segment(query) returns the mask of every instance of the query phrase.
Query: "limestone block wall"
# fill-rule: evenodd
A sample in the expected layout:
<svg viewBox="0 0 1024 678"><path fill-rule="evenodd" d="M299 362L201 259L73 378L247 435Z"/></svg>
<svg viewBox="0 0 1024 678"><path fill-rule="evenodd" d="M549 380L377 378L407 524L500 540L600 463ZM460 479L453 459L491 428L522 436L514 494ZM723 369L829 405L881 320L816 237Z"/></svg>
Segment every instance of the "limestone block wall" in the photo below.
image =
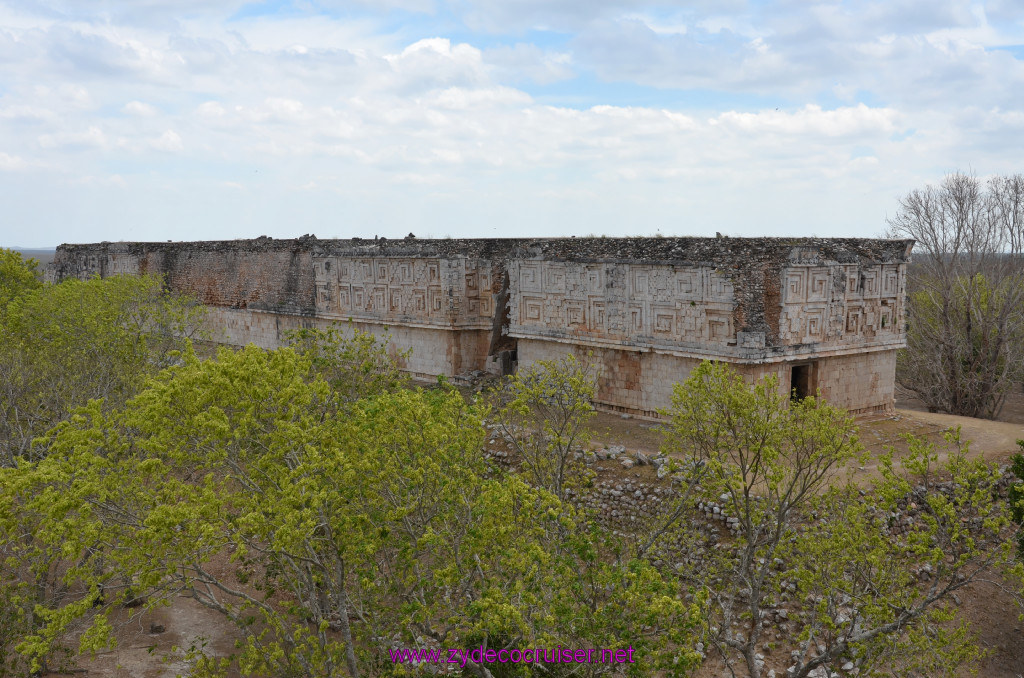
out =
<svg viewBox="0 0 1024 678"><path fill-rule="evenodd" d="M822 397L832 404L843 407L855 413L890 410L895 397L895 387L894 378L897 350L887 350L868 353L830 357L818 361L817 385Z"/></svg>
<svg viewBox="0 0 1024 678"><path fill-rule="evenodd" d="M511 302L509 334L518 340L520 366L566 353L590 353L601 369L598 400L607 406L647 416L669 405L672 385L685 379L700 359L728 361L751 381L774 373L783 394L798 386L792 369L800 365L804 387L858 413L893 407L894 355L904 344L904 307L906 264L912 242L906 241L839 241L766 239L665 242L655 239L629 249L602 241L579 248L577 258L566 257L561 242L527 251L508 263Z"/></svg>
<svg viewBox="0 0 1024 678"><path fill-rule="evenodd" d="M591 263L559 261L513 260L508 266L512 297L510 334L521 337L549 337L597 347L632 346L681 351L696 356L719 357L738 342L734 314L735 303L733 282L727 273L710 266L684 266L610 262Z"/></svg>
<svg viewBox="0 0 1024 678"><path fill-rule="evenodd" d="M822 354L900 348L904 345L906 252L872 254L775 243L738 261L736 252L720 261L554 261L542 255L508 261L511 298L509 335L519 338L555 339L595 347L640 347L686 357L721 359L751 363L782 360Z"/></svg>
<svg viewBox="0 0 1024 678"><path fill-rule="evenodd" d="M316 290L315 307L317 316L382 323L483 329L490 329L494 312L494 264L486 260L463 258L381 256L363 257L346 252L330 256L314 256L312 262Z"/></svg>
<svg viewBox="0 0 1024 678"><path fill-rule="evenodd" d="M518 349L520 365L532 365L541 360L558 360L570 352L580 360L591 363L597 375L597 393L595 401L604 408L656 419L659 410L668 408L671 404L671 397L674 385L687 379L700 360L647 351L615 349L589 349L560 342L527 339L520 340Z"/></svg>
<svg viewBox="0 0 1024 678"><path fill-rule="evenodd" d="M390 354L398 359L400 367L415 376L426 378L439 375L452 376L471 370L482 370L490 337L489 331L447 331L428 328L361 322L339 323L341 331L346 331L350 326L383 339L388 337ZM305 327L328 328L339 321L335 319L292 315L255 310L208 307L205 329L211 340L229 345L242 346L251 343L266 349L274 349L286 344L286 332ZM409 357L399 358L399 353L412 348Z"/></svg>
<svg viewBox="0 0 1024 678"><path fill-rule="evenodd" d="M91 245L61 245L55 257L49 277L56 280L72 277L106 276L118 274L163 274L167 288L195 297L208 306L252 309L309 315L313 313L314 281L311 250L299 241L274 241L268 238L248 241L242 246L216 241L188 243L103 243Z"/></svg>
<svg viewBox="0 0 1024 678"><path fill-rule="evenodd" d="M852 346L861 351L873 347L901 346L904 340L905 316L904 310L906 263L873 264L791 265L783 271L784 281L781 308L779 314L779 336L782 344L793 347L813 346L815 351Z"/></svg>
<svg viewBox="0 0 1024 678"><path fill-rule="evenodd" d="M560 342L536 340L520 340L519 345L520 366L531 365L542 360L557 360L570 353L583 361L590 361L598 375L597 403L605 408L649 418L658 418L658 411L670 408L674 386L686 380L701 360L647 351L612 349L589 349ZM792 372L794 365L808 365L812 371L811 390L832 404L858 414L890 410L893 406L896 350L822 357L816 360L747 364L737 363L732 365L750 384L770 376L776 376L779 394L788 395L792 385Z"/></svg>
<svg viewBox="0 0 1024 678"><path fill-rule="evenodd" d="M598 402L608 408L650 416L670 403L671 390L704 358L729 362L749 378L775 373L785 393L793 384L793 366L814 363L799 372L832 401L857 410L884 408L892 405L895 351L903 346L905 277L912 241L848 239L716 238L592 238L433 240L323 240L308 236L294 240L255 239L243 241L61 245L48 274L51 280L98 275L160 273L171 290L191 294L210 307L210 327L227 343L279 347L288 329L351 321L359 328L379 335L388 332L396 350L413 349L403 368L419 376L454 375L495 365L525 365L569 352L592 355L601 367Z"/></svg>
<svg viewBox="0 0 1024 678"><path fill-rule="evenodd" d="M207 308L204 330L212 341L235 346L242 346L251 343L266 349L274 349L283 345L286 331L312 326L316 319L263 311L211 306Z"/></svg>

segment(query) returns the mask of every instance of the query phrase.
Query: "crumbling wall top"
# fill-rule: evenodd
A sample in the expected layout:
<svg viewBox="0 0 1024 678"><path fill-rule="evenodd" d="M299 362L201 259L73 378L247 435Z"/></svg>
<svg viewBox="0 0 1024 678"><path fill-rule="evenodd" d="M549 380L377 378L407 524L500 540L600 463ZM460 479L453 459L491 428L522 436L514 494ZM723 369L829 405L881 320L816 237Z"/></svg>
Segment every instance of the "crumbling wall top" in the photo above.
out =
<svg viewBox="0 0 1024 678"><path fill-rule="evenodd" d="M536 258L558 260L642 262L741 268L749 263L770 260L795 263L815 263L819 261L831 261L839 263L900 263L908 261L913 241L857 238L796 238L668 237L492 239L391 239L383 238L321 239L309 235L294 239L275 239L264 236L256 239L182 242L107 242L91 244L64 244L57 249L69 255L79 251L134 254L139 255L149 252L279 252L310 251L314 256L479 258L486 259Z"/></svg>

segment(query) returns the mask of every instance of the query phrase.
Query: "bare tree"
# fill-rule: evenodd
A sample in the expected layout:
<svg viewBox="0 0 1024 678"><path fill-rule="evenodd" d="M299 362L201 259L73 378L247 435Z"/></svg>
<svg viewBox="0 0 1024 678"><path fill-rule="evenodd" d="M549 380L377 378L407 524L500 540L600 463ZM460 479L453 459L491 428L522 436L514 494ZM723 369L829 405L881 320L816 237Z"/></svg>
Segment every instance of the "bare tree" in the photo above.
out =
<svg viewBox="0 0 1024 678"><path fill-rule="evenodd" d="M930 410L975 417L996 418L1002 409L1007 392L1024 376L1024 175L997 176L986 183L969 174L957 173L946 176L939 186L914 190L901 199L898 213L888 221L890 237L910 237L917 241L908 279L908 348L901 354L897 369L898 384L920 397Z"/></svg>

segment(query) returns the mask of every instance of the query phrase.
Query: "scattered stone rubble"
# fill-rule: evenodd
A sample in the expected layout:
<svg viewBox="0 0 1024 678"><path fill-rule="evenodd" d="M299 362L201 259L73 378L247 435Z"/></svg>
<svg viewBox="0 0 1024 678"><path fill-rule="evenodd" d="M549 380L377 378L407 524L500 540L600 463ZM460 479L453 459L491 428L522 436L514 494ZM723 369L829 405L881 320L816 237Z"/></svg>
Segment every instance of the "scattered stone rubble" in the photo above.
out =
<svg viewBox="0 0 1024 678"><path fill-rule="evenodd" d="M629 452L623 445L612 445L592 450L579 450L575 453L589 466L597 470L592 486L577 491L567 490L581 506L593 512L601 523L620 534L634 534L657 519L663 503L678 495L678 487L673 487L676 472L683 468L678 459L672 464L664 455L649 456L641 451ZM705 518L704 523L696 522L692 525L702 539L696 540L697 548L714 549L741 532L739 518L730 514L729 495L723 494L715 501L695 499L695 507ZM886 535L900 536L910 531L920 516L927 488L920 485L897 503L897 509L886 515L882 531ZM794 614L785 604L801 600L795 582L785 582L775 604L765 608L765 621L775 627L765 635L766 640L782 641L790 631L790 622ZM485 454L496 463L506 468L514 468L513 454L496 447L507 440L498 427L489 426L492 434ZM843 678L859 675L853 661L845 661L838 671L820 667L808 673L810 678ZM1004 497L1016 479L1008 466L1003 466L1000 479L992 490ZM841 601L836 611L836 624L848 624L853 614L850 600ZM791 652L794 664L783 670L768 669L764 674L767 678L780 678L793 675L800 650ZM939 482L930 486L932 491L950 493L955 489L952 482ZM697 564L693 557L679 556L686 561L676 563L675 569L681 570ZM925 563L915 574L924 581L931 577L931 567ZM638 468L648 466L656 471L653 478L647 473L638 473ZM661 557L677 553L677 545L669 545ZM765 656L758 653L757 659L761 669L765 669ZM812 594L805 601L813 604L821 601ZM825 647L812 648L808 656L814 657L814 649L823 654ZM981 518L973 518L970 524L980 527ZM778 569L785 565L777 558L773 565ZM701 642L696 650L703 656L704 648ZM765 651L770 653L771 643L766 643ZM623 468L616 474L616 462Z"/></svg>

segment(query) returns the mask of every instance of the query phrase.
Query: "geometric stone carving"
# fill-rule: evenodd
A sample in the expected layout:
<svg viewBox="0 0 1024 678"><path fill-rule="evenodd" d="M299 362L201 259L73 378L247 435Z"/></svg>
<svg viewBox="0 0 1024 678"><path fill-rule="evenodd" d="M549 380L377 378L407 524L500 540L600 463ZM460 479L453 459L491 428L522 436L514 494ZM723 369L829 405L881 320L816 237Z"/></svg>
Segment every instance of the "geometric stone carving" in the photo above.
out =
<svg viewBox="0 0 1024 678"><path fill-rule="evenodd" d="M879 269L876 267L864 268L861 275L861 291L862 297L866 299L879 297L880 290Z"/></svg>
<svg viewBox="0 0 1024 678"><path fill-rule="evenodd" d="M711 300L731 300L734 295L734 290L733 285L729 278L718 271L711 271L709 275L709 288L706 297Z"/></svg>
<svg viewBox="0 0 1024 678"><path fill-rule="evenodd" d="M700 331L698 327L698 312L696 307L684 305L682 309L677 312L677 335L682 342L696 342L700 341Z"/></svg>
<svg viewBox="0 0 1024 678"><path fill-rule="evenodd" d="M656 305L652 307L653 321L653 334L669 337L677 335L675 319L676 312L674 307L669 305Z"/></svg>
<svg viewBox="0 0 1024 678"><path fill-rule="evenodd" d="M543 310L544 306L544 300L542 297L528 296L522 296L522 319L528 323L539 323L543 322L544 316Z"/></svg>
<svg viewBox="0 0 1024 678"><path fill-rule="evenodd" d="M700 269L692 268L678 270L676 273L676 295L679 300L699 300L703 298L703 287L702 282L703 277Z"/></svg>
<svg viewBox="0 0 1024 678"><path fill-rule="evenodd" d="M589 328L594 331L601 332L605 330L607 323L605 302L603 299L591 298L589 304Z"/></svg>
<svg viewBox="0 0 1024 678"><path fill-rule="evenodd" d="M586 327L586 310L582 301L574 300L566 302L566 321L568 326L573 327Z"/></svg>
<svg viewBox="0 0 1024 678"><path fill-rule="evenodd" d="M819 301L826 301L830 298L831 280L831 276L829 270L824 268L814 268L810 270L810 276L807 293L806 300L810 302Z"/></svg>
<svg viewBox="0 0 1024 678"><path fill-rule="evenodd" d="M879 322L876 331L883 332L891 332L895 331L895 327L893 310L893 306L889 305L888 300L883 300L879 309Z"/></svg>
<svg viewBox="0 0 1024 678"><path fill-rule="evenodd" d="M861 326L864 314L863 307L856 305L847 306L844 328L847 335L852 334L859 334L861 331Z"/></svg>
<svg viewBox="0 0 1024 678"><path fill-rule="evenodd" d="M807 323L807 338L811 341L821 341L824 334L824 314L825 312L823 308L808 308L804 311ZM809 343L806 339L803 343Z"/></svg>
<svg viewBox="0 0 1024 678"><path fill-rule="evenodd" d="M899 269L895 266L885 266L882 270L882 279L881 292L882 296L895 297L899 294Z"/></svg>
<svg viewBox="0 0 1024 678"><path fill-rule="evenodd" d="M565 293L565 274L564 265L560 264L553 265L544 267L544 280L543 291L547 293Z"/></svg>
<svg viewBox="0 0 1024 678"><path fill-rule="evenodd" d="M427 288L428 306L428 314L437 315L442 313L444 297L442 289L440 286L431 286Z"/></svg>
<svg viewBox="0 0 1024 678"><path fill-rule="evenodd" d="M806 300L806 291L805 293L807 269L801 267L788 270L786 273L785 284L785 302L790 303L801 302Z"/></svg>
<svg viewBox="0 0 1024 678"><path fill-rule="evenodd" d="M846 286L846 295L848 299L858 298L862 298L860 286L861 288L860 269L857 265L845 266Z"/></svg>
<svg viewBox="0 0 1024 678"><path fill-rule="evenodd" d="M539 264L528 264L524 263L520 268L520 282L519 287L522 292L542 292Z"/></svg>
<svg viewBox="0 0 1024 678"><path fill-rule="evenodd" d="M708 339L713 342L720 343L725 343L733 339L733 333L731 330L731 315L721 311L708 311L706 314L706 319L708 331Z"/></svg>
<svg viewBox="0 0 1024 678"><path fill-rule="evenodd" d="M632 284L632 294L636 297L642 298L647 296L649 288L648 284L650 274L647 269L633 269L631 278Z"/></svg>
<svg viewBox="0 0 1024 678"><path fill-rule="evenodd" d="M645 330L645 316L643 304L630 304L628 311L628 319L627 332L634 334L648 334Z"/></svg>
<svg viewBox="0 0 1024 678"><path fill-rule="evenodd" d="M165 273L173 284L220 309L234 340L244 343L248 333L268 348L281 342L282 331L350 317L360 325L390 326L414 353L407 365L414 373L435 374L481 367L488 350L520 349L520 360L534 360L541 345L553 354L592 349L616 383L607 396L617 406L648 411L684 373L679 362L710 358L754 366L748 374L789 373L787 365L776 371L772 364L835 360L862 352L890 356L903 345L906 260L911 243L845 241L695 240L686 238L643 241L399 241L331 241L111 244L66 247L58 251L54 279L138 272ZM875 357L844 361L844 377L823 362L816 379L856 385ZM871 405L892 397L885 384L878 396L877 378L847 400ZM499 288L507 286L509 307L496 308ZM510 325L501 322L507 309Z"/></svg>

